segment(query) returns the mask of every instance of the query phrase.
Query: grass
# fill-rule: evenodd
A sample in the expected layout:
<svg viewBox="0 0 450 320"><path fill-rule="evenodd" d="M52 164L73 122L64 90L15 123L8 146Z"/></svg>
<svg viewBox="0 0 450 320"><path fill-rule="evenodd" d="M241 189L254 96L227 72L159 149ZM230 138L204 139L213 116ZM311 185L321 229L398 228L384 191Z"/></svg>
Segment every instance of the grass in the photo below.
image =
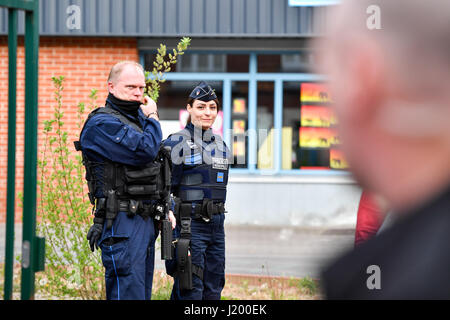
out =
<svg viewBox="0 0 450 320"><path fill-rule="evenodd" d="M230 299L245 300L316 300L321 299L318 285L316 281L310 278L296 278L244 275L226 275L226 284L222 294L225 297Z"/></svg>
<svg viewBox="0 0 450 320"><path fill-rule="evenodd" d="M316 300L321 299L321 296L317 281L309 277L301 278L294 278L245 275L226 275L226 283L222 293L222 300ZM152 300L166 300L170 299L173 284L173 280L170 276L166 275L164 271L155 270L153 284Z"/></svg>
<svg viewBox="0 0 450 320"><path fill-rule="evenodd" d="M295 278L245 275L228 275L227 273L225 286L222 292L222 300L317 300L322 299L317 281L309 277L301 278ZM172 291L173 279L163 271L159 270L155 270L154 274L152 296L152 300L169 300ZM20 265L16 264L14 269L13 290L13 299L20 299ZM81 298L75 296L53 297L46 295L37 289L35 296L35 300L76 300ZM3 300L4 265L0 263L0 274L1 278L0 283L0 296ZM39 288L39 284L35 287Z"/></svg>

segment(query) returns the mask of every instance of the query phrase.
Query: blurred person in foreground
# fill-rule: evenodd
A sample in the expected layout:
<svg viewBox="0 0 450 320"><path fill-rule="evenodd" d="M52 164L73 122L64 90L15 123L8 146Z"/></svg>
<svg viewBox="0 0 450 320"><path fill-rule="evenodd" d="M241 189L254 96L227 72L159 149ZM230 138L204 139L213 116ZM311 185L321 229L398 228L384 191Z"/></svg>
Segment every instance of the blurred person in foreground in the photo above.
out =
<svg viewBox="0 0 450 320"><path fill-rule="evenodd" d="M378 194L387 200L392 214L396 216L395 223L383 232L332 263L322 273L322 283L327 299L450 299L450 124L450 1L446 0L356 0L344 2L337 6L328 37L322 43L325 54L321 71L330 74L332 91L335 99L335 109L339 122L339 132L347 158L354 176L364 189ZM380 29L369 28L373 4L379 9Z"/></svg>

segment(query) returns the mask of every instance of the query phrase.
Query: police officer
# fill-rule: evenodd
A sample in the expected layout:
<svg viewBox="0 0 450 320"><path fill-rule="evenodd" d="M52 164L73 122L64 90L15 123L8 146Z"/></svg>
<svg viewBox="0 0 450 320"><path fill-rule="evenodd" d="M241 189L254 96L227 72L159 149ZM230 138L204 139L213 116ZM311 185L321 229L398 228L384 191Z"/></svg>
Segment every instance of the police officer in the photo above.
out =
<svg viewBox="0 0 450 320"><path fill-rule="evenodd" d="M154 244L159 232L154 228L155 201L160 200L159 189L161 189L161 163L156 161L162 137L156 102L145 96L145 104L141 104L146 83L142 66L134 62L124 61L113 66L108 79L108 95L105 107L96 109L89 115L80 135L80 143L75 143L78 150L82 151L88 183L90 200L95 206L94 223L87 235L92 251L100 247L102 251L102 261L105 269L106 299L150 299L151 295L154 264ZM173 214L170 219L175 223Z"/></svg>
<svg viewBox="0 0 450 320"><path fill-rule="evenodd" d="M190 94L187 103L187 110L189 114L188 123L184 129L168 137L163 144L171 147L172 171L172 190L176 204L177 227L174 231L174 236L177 240L175 259L166 262L167 273L174 276L174 286L172 292L171 299L187 299L191 300L214 299L220 299L225 282L225 237L224 230L226 190L229 166L229 150L219 135L213 134L211 128L218 114L219 102L213 89L206 82L201 82Z"/></svg>

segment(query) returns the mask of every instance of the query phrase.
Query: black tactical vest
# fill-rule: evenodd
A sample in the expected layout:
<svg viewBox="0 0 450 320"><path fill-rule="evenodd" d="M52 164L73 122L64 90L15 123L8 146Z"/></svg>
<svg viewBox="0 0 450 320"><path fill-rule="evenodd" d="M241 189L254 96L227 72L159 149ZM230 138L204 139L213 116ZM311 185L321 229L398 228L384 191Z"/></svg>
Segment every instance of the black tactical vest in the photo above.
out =
<svg viewBox="0 0 450 320"><path fill-rule="evenodd" d="M228 182L229 162L229 152L219 135L212 135L209 144L204 141L194 141L193 134L187 129L185 129L173 134L175 140L179 135L183 137L182 142L172 148L175 153L180 149L188 152L183 154L183 173L178 187L173 191L174 195L178 197L184 202L201 202L204 198L219 202L225 202L226 196L226 187ZM210 150L215 149L215 155L212 156Z"/></svg>
<svg viewBox="0 0 450 320"><path fill-rule="evenodd" d="M165 196L166 184L164 173L162 169L163 160L158 153L156 160L141 167L136 167L113 162L106 159L101 165L90 160L87 155L83 152L79 141L74 141L76 151L82 151L83 163L86 169L86 178L89 190L89 197L92 204L95 204L95 198L99 193L97 188L101 188L103 196L107 198L108 192L114 191L117 198L121 200L157 200L161 199ZM137 124L131 121L119 112L108 106L98 108L92 111L89 115L85 123L86 124L94 115L103 113L108 114L116 118L125 124L130 126L138 132L143 132L142 128ZM102 168L99 173L98 167ZM84 125L80 136L84 129Z"/></svg>

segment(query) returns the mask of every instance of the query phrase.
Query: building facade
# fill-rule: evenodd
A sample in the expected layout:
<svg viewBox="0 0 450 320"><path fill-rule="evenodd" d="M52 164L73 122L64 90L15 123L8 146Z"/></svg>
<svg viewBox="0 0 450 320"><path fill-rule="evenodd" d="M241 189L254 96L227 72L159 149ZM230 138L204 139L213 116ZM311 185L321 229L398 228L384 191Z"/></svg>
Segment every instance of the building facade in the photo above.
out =
<svg viewBox="0 0 450 320"><path fill-rule="evenodd" d="M106 96L106 79L110 68L117 60L137 60L148 70L152 69L157 47L163 42L170 51L184 35L192 39L190 48L178 61L174 69L165 75L166 82L162 86L158 103L164 136L179 129L183 124L186 99L193 86L202 80L209 82L215 89L221 103L221 110L214 129L223 136L234 155L230 176L227 200L227 224L241 224L349 227L354 226L360 190L346 170L346 163L339 150L339 142L334 127L336 121L329 109L332 99L326 89L326 78L313 72L320 56L310 44L324 33L327 23L328 7L299 7L286 0L40 0L39 107L40 132L42 132L42 121L51 117L54 103L51 77L62 75L66 77L64 91L65 121L74 140L78 134L76 107L80 101L86 101L91 89L98 89L98 105L102 104ZM4 220L6 179L7 139L7 95L0 95L0 102L0 161L0 221ZM0 92L7 92L7 11L0 9ZM23 177L20 173L23 156L23 144L20 139L23 135L23 123L18 122L17 185L20 191ZM18 53L18 88L23 88L23 45ZM18 114L23 111L23 93L18 93ZM19 26L19 32L23 32L23 21Z"/></svg>

